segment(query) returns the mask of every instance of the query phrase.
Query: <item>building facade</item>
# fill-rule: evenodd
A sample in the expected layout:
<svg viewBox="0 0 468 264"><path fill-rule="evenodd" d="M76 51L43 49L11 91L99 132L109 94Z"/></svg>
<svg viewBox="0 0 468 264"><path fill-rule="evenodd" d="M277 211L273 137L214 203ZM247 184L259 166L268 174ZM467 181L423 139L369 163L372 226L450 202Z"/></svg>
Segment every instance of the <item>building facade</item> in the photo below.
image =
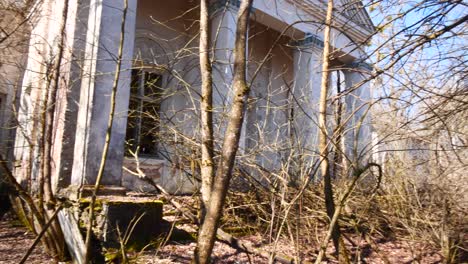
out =
<svg viewBox="0 0 468 264"><path fill-rule="evenodd" d="M116 77L117 57L124 20L123 55L119 75L108 157L102 182L103 186L119 186L138 191L153 191L141 178L150 178L174 194L192 192L197 186L195 178L199 127L200 78L198 54L198 1L186 0L161 1L147 0L128 0L128 9L124 17L124 1L108 0L72 0L68 1L44 0L34 17L25 72L21 87L15 148L15 169L19 182L33 184L41 172L40 157L44 154L40 146L50 142L52 187L56 192L94 184L103 152L111 105L111 92ZM249 28L248 53L248 81L252 87L241 138L240 156L256 163L266 171L281 170L281 161L296 147L306 161L312 163L316 157L318 99L320 95L323 26L326 4L317 0L254 0ZM369 85L364 81L372 70L366 62L365 48L374 29L366 12L359 1L338 0L332 33L333 65L331 101L335 97L343 103L347 114L344 145L348 145L349 154L355 145L357 154L364 150L370 141L370 124L360 125L371 97ZM233 53L239 1L216 0L211 2L210 10L214 87L214 110L216 139L221 137L232 95ZM46 129L41 129L42 119L52 123L51 140L44 136ZM50 80L51 70L59 73L56 85ZM43 115L48 111L54 112L52 116Z"/></svg>

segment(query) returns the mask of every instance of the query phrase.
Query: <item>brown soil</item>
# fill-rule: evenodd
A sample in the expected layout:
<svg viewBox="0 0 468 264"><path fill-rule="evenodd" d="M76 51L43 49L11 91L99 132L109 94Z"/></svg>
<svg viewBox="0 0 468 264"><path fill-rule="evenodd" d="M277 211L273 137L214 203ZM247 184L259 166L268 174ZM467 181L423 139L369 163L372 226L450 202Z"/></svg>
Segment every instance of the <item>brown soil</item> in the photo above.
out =
<svg viewBox="0 0 468 264"><path fill-rule="evenodd" d="M428 246L409 241L376 241L378 252L371 247L368 243L358 237L352 237L355 246L348 245L354 259L353 263L428 263L442 263L442 258L435 248ZM26 251L34 241L34 236L10 216L0 222L0 263L18 263ZM137 257L135 263L190 263L195 245L194 240L168 242L158 250L154 249L148 250L139 254L135 253L129 255L129 257ZM229 263L233 264L248 263L267 263L268 259L258 256L248 255L238 251L223 243L217 242L215 246L213 255L214 263ZM274 245L266 243L261 234L242 237L244 241L265 251L274 251ZM46 255L39 244L26 263L53 263L52 259ZM288 241L280 239L275 250L277 254L293 256L295 251ZM309 248L300 248L306 261L312 261L316 254L314 245ZM177 225L177 230L188 233L195 233L195 225L181 223ZM338 263L334 258L330 257L325 263ZM170 222L180 220L174 217L165 217ZM328 255L333 251L330 244Z"/></svg>
<svg viewBox="0 0 468 264"><path fill-rule="evenodd" d="M31 245L33 244L35 236L30 232L17 220L12 217L8 213L0 223L0 263L18 263ZM53 263L53 260L45 253L40 245L38 245L29 257L26 263L35 263L39 264L46 263Z"/></svg>

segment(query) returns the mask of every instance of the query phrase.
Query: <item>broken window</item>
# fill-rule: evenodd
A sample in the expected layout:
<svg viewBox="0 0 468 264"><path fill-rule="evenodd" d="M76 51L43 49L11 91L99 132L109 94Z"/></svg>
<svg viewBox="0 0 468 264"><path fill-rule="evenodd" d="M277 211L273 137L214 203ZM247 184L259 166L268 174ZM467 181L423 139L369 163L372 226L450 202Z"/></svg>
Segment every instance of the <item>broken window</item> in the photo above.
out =
<svg viewBox="0 0 468 264"><path fill-rule="evenodd" d="M127 151L130 150L134 152L138 150L139 155L144 156L156 156L158 149L158 140L160 129L160 118L159 114L163 91L162 84L162 76L157 73L140 70L132 70L131 94L130 98L126 136L127 147Z"/></svg>

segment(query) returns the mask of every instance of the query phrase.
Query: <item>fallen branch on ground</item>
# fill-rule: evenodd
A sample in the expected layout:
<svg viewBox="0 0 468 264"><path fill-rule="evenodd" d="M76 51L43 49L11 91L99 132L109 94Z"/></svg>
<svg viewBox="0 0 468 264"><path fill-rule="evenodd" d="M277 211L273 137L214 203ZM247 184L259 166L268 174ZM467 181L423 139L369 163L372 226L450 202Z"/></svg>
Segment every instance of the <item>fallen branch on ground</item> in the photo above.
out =
<svg viewBox="0 0 468 264"><path fill-rule="evenodd" d="M38 234L33 243L29 248L19 263L21 264L26 263L26 261L45 233L57 216L59 212L63 207L63 204L60 204L55 211L47 223L42 228L41 232Z"/></svg>
<svg viewBox="0 0 468 264"><path fill-rule="evenodd" d="M270 257L270 253L265 251L260 250L251 246L239 239L222 230L221 228L217 228L217 240L221 242L225 243L235 249L243 252L247 254L252 254L263 257L268 259ZM155 188L160 191L164 198L174 206L182 215L188 219L194 224L199 225L199 219L189 210L185 209L181 204L174 200L172 196L161 186L157 184L149 178L145 177L141 179L143 179L153 186ZM274 260L279 263L286 264L294 264L294 258L287 256L279 256L275 255ZM306 264L310 262L308 262L301 262Z"/></svg>

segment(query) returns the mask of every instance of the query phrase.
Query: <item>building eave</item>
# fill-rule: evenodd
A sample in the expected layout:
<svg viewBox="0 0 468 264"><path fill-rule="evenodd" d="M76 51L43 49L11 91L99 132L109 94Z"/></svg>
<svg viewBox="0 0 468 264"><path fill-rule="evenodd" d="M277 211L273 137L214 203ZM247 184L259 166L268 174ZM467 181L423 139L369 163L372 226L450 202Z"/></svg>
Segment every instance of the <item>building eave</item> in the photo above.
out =
<svg viewBox="0 0 468 264"><path fill-rule="evenodd" d="M367 17L371 24L366 27L360 25L353 21L353 20L338 12L335 12L334 16L335 18L335 27L354 41L358 43L364 43L368 41L373 34L375 30L375 28L368 16L367 12L365 12ZM320 1L314 0L287 0L287 1L300 8L305 12L316 19L325 21L326 11L326 5Z"/></svg>

